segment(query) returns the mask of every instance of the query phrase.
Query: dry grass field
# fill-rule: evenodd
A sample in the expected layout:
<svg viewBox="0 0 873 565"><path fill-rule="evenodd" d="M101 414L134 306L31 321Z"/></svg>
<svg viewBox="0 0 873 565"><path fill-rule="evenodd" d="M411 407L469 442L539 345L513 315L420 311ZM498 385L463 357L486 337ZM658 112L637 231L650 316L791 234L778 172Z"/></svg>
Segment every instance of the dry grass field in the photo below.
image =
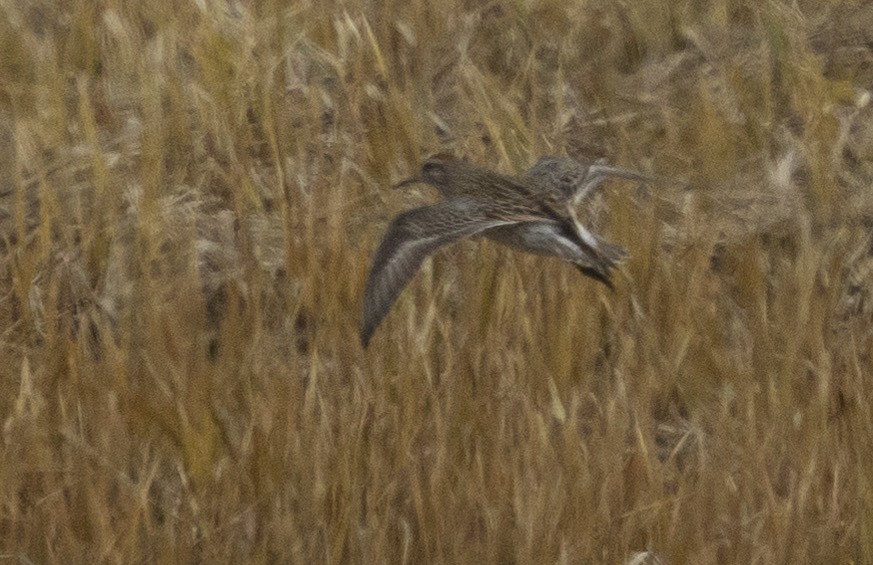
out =
<svg viewBox="0 0 873 565"><path fill-rule="evenodd" d="M873 563L873 6L865 0L720 0L716 1L412 0L7 0L0 7L0 563L639 563L651 551L664 563ZM480 239L451 247L425 263L364 351L358 340L362 291L371 256L393 214L435 199L427 186L396 192L388 187L440 150L504 172L519 173L545 153L607 160L661 177L652 187L610 182L589 214L591 224L631 252L611 292L558 260L527 256Z"/></svg>

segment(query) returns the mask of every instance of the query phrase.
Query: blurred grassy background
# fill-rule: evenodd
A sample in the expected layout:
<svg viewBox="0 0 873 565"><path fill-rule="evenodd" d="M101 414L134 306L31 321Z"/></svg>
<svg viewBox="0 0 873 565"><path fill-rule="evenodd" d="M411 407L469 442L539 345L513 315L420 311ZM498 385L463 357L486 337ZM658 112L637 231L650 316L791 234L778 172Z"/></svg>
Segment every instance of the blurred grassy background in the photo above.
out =
<svg viewBox="0 0 873 565"><path fill-rule="evenodd" d="M0 558L25 562L623 563L635 552L652 550L670 563L873 563L873 123L873 6L861 0L582 1L162 0L22 0L0 4ZM393 213L433 198L427 189L395 193L387 187L442 149L505 172L520 172L544 153L596 158L683 181L607 190L591 221L633 254L612 294L556 260L525 256L480 240L440 253L417 275L364 352L358 342L360 298L371 254Z"/></svg>

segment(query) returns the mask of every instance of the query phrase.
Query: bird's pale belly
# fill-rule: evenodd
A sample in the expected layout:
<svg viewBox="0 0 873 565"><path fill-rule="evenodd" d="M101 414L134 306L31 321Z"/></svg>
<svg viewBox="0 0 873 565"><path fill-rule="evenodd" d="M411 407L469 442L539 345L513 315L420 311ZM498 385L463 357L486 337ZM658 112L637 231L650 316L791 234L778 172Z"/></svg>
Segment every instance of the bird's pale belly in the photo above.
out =
<svg viewBox="0 0 873 565"><path fill-rule="evenodd" d="M556 256L569 261L577 260L587 255L578 245L562 234L556 225L551 222L532 222L496 227L484 232L484 236L498 243L519 249L533 254L547 256Z"/></svg>

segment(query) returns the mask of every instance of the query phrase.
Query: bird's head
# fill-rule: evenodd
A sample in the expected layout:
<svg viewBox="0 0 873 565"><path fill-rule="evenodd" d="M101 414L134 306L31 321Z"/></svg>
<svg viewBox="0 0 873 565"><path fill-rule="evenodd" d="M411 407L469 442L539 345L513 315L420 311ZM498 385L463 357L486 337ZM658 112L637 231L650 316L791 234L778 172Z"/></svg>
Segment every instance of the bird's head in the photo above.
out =
<svg viewBox="0 0 873 565"><path fill-rule="evenodd" d="M402 188L412 184L419 183L428 184L442 191L452 180L455 176L454 171L462 166L463 162L454 157L453 155L445 153L442 153L429 157L424 163L418 173L394 185L393 188Z"/></svg>

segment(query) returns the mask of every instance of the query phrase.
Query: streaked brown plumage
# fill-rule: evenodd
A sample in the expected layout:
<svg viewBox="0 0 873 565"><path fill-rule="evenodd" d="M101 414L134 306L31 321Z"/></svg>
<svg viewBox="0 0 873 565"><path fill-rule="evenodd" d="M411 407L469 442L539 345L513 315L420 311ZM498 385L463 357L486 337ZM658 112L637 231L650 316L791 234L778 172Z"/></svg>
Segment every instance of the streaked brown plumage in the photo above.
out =
<svg viewBox="0 0 873 565"><path fill-rule="evenodd" d="M413 209L398 215L391 223L373 259L364 294L361 340L364 348L400 293L426 257L441 247L465 238L481 235L493 240L534 254L558 257L575 265L582 273L612 288L610 272L627 254L623 248L605 241L585 228L577 219L575 207L609 176L644 181L649 178L629 170L605 165L602 161L582 163L560 157L543 157L523 175L516 177L500 174L445 155L437 155L427 160L418 174L394 186L398 188L415 183L424 183L435 187L444 200L436 204Z"/></svg>

